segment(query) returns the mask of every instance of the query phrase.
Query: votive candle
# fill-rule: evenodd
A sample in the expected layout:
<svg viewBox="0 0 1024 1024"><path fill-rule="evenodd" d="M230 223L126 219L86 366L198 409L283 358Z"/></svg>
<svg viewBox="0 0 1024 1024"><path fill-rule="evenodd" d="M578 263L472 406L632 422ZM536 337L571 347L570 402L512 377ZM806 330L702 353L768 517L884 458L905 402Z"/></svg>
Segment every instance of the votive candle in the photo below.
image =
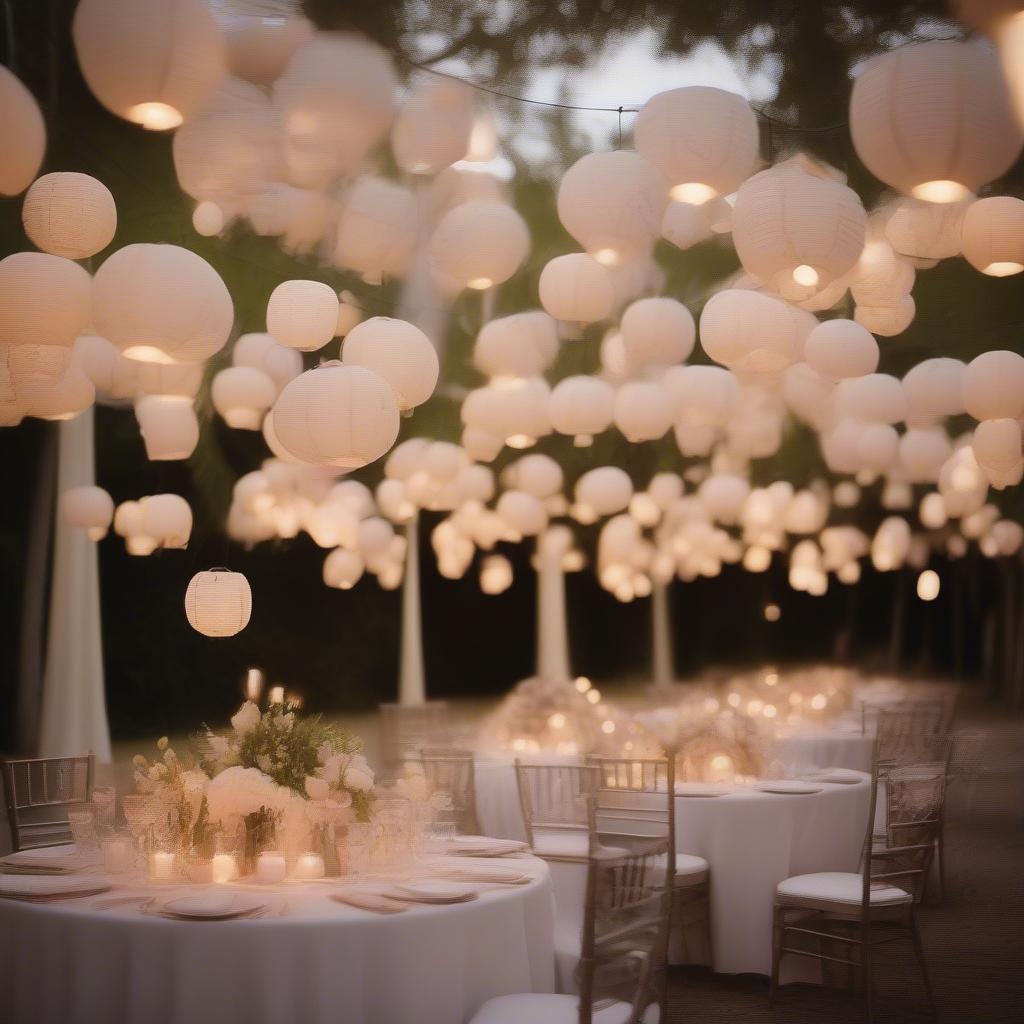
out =
<svg viewBox="0 0 1024 1024"><path fill-rule="evenodd" d="M130 870L132 865L132 851L128 840L121 838L108 838L103 841L102 850L105 870L110 873L124 873Z"/></svg>
<svg viewBox="0 0 1024 1024"><path fill-rule="evenodd" d="M151 865L151 872L153 877L159 879L168 879L173 878L174 874L175 860L175 853L166 851L155 851L152 856Z"/></svg>
<svg viewBox="0 0 1024 1024"><path fill-rule="evenodd" d="M260 854L257 859L256 874L258 881L265 884L275 884L284 881L286 874L286 861L283 853L276 851L267 851Z"/></svg>
<svg viewBox="0 0 1024 1024"><path fill-rule="evenodd" d="M319 853L303 853L296 862L295 877L305 879L318 879L324 877L325 871L324 859Z"/></svg>
<svg viewBox="0 0 1024 1024"><path fill-rule="evenodd" d="M224 884L233 880L237 877L237 863L234 853L215 853L212 860L212 882Z"/></svg>

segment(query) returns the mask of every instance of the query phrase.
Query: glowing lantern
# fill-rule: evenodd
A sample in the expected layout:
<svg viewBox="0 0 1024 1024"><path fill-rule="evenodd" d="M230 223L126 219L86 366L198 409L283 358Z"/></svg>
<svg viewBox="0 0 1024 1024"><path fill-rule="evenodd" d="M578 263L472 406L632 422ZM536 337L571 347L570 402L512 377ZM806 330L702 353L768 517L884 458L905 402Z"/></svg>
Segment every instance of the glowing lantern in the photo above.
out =
<svg viewBox="0 0 1024 1024"><path fill-rule="evenodd" d="M849 417L867 422L894 424L904 419L907 412L907 402L899 379L886 374L872 373L860 377L850 378L840 382L835 391L836 412L840 418Z"/></svg>
<svg viewBox="0 0 1024 1024"><path fill-rule="evenodd" d="M24 191L34 180L41 166L46 146L46 132L42 116L34 97L7 67L0 66L0 121L3 125L5 138L2 156L0 156L0 195L14 196Z"/></svg>
<svg viewBox="0 0 1024 1024"><path fill-rule="evenodd" d="M812 368L824 377L835 380L866 375L876 371L879 359L879 350L877 342L867 330L853 321L841 319L833 319L820 324L811 331L805 342L804 359Z"/></svg>
<svg viewBox="0 0 1024 1024"><path fill-rule="evenodd" d="M916 590L918 598L923 601L928 602L935 600L939 596L941 585L941 580L937 573L933 570L927 569L919 574L916 585Z"/></svg>
<svg viewBox="0 0 1024 1024"><path fill-rule="evenodd" d="M558 339L556 325L549 315L539 310L519 313L489 321L483 325L474 344L473 359L475 367L489 377L532 377L540 375L550 365L558 351Z"/></svg>
<svg viewBox="0 0 1024 1024"><path fill-rule="evenodd" d="M328 285L312 280L293 280L280 283L271 294L267 309L267 331L280 345L302 351L314 351L321 348L335 337L338 316L339 302L337 295Z"/></svg>
<svg viewBox="0 0 1024 1024"><path fill-rule="evenodd" d="M907 372L903 379L903 387L908 406L908 421L927 423L964 412L963 397L963 380L967 365L958 360L944 357L925 360Z"/></svg>
<svg viewBox="0 0 1024 1024"><path fill-rule="evenodd" d="M906 197L902 199L885 222L885 237L897 253L920 259L942 259L955 256L961 252L961 234L965 213L974 200L974 195L968 194L963 201L946 204L937 204Z"/></svg>
<svg viewBox="0 0 1024 1024"><path fill-rule="evenodd" d="M139 398L135 404L135 412L146 449L147 458L153 461L181 460L189 457L196 447L199 437L199 426L190 398L175 396L151 395Z"/></svg>
<svg viewBox="0 0 1024 1024"><path fill-rule="evenodd" d="M225 53L219 29L207 5L201 0L81 0L72 21L72 35L82 73L95 97L114 114L152 130L174 129L204 104L225 73Z"/></svg>
<svg viewBox="0 0 1024 1024"><path fill-rule="evenodd" d="M480 199L460 204L447 212L432 233L429 244L430 257L435 269L461 287L484 290L507 280L520 268L529 253L530 239L528 228L518 213L508 204L496 200Z"/></svg>
<svg viewBox="0 0 1024 1024"><path fill-rule="evenodd" d="M113 501L107 491L97 486L87 485L68 489L61 494L60 504L63 520L67 525L86 530L89 540L98 541L105 537L112 522L114 511Z"/></svg>
<svg viewBox="0 0 1024 1024"><path fill-rule="evenodd" d="M806 336L817 322L812 315L799 310L778 299L752 291L737 289L727 289L713 295L705 305L700 318L700 340L705 352L714 360L731 369L759 373L779 373L798 359Z"/></svg>
<svg viewBox="0 0 1024 1024"><path fill-rule="evenodd" d="M937 492L932 492L923 496L919 509L919 515L922 525L930 529L941 529L948 520L948 516L942 495Z"/></svg>
<svg viewBox="0 0 1024 1024"><path fill-rule="evenodd" d="M885 337L892 337L902 333L913 321L916 311L916 303L911 295L903 295L887 303L878 305L866 305L858 304L855 309L854 318L856 322L874 334Z"/></svg>
<svg viewBox="0 0 1024 1024"><path fill-rule="evenodd" d="M559 433L573 435L575 447L588 447L593 441L593 436L606 430L612 421L616 391L610 385L598 378L581 375L564 378L552 389L548 409L552 427Z"/></svg>
<svg viewBox="0 0 1024 1024"><path fill-rule="evenodd" d="M673 404L666 390L658 383L637 381L624 384L616 391L614 406L614 422L629 442L636 443L660 439L673 424Z"/></svg>
<svg viewBox="0 0 1024 1024"><path fill-rule="evenodd" d="M629 367L635 372L653 367L665 367L685 361L692 351L695 341L696 329L693 318L686 306L671 298L652 297L635 301L623 312L620 330Z"/></svg>
<svg viewBox="0 0 1024 1024"><path fill-rule="evenodd" d="M275 400L277 391L273 381L262 371L248 367L233 366L220 371L213 378L211 395L214 407L230 427L238 429L259 430L265 413Z"/></svg>
<svg viewBox="0 0 1024 1024"><path fill-rule="evenodd" d="M342 348L342 362L346 365L358 365L372 370L387 381L394 392L400 411L409 410L425 402L432 394L437 382L439 366L436 350L430 340L420 329L405 321L386 317L373 317L354 327L347 335Z"/></svg>
<svg viewBox="0 0 1024 1024"><path fill-rule="evenodd" d="M237 339L232 349L232 364L237 367L248 367L262 372L274 383L275 394L303 371L302 355L296 350L279 345L271 335L263 333L251 333L242 335Z"/></svg>
<svg viewBox="0 0 1024 1024"><path fill-rule="evenodd" d="M184 604L187 618L191 626L198 632L211 637L226 637L236 635L248 624L251 615L252 601L251 589L247 580L242 574L222 569L212 569L197 574L191 579L186 592Z"/></svg>
<svg viewBox="0 0 1024 1024"><path fill-rule="evenodd" d="M963 220L962 235L963 255L970 264L987 275L1001 277L1013 275L1024 271L1024 201L1010 196L996 196L977 200L969 206Z"/></svg>
<svg viewBox="0 0 1024 1024"><path fill-rule="evenodd" d="M575 498L577 503L589 509L598 517L613 515L627 508L633 493L632 481L623 470L613 466L605 466L590 470L579 478L575 487Z"/></svg>
<svg viewBox="0 0 1024 1024"><path fill-rule="evenodd" d="M503 555L490 555L481 562L480 577L480 587L485 594L492 595L500 594L509 588L513 581L513 571L511 563Z"/></svg>
<svg viewBox="0 0 1024 1024"><path fill-rule="evenodd" d="M917 428L909 428L899 441L899 457L901 465L911 483L933 483L937 480L942 466L952 453L952 447L944 430L940 428Z"/></svg>
<svg viewBox="0 0 1024 1024"><path fill-rule="evenodd" d="M0 261L0 344L17 345L71 346L77 336L85 331L92 318L92 282L87 272L76 264L62 257L41 253L23 252L10 255Z"/></svg>
<svg viewBox="0 0 1024 1024"><path fill-rule="evenodd" d="M349 590L357 583L362 576L365 568L364 560L355 552L339 547L331 551L327 556L323 565L323 580L326 585L333 588L344 590Z"/></svg>
<svg viewBox="0 0 1024 1024"><path fill-rule="evenodd" d="M510 490L504 492L498 500L496 507L497 514L509 527L522 537L534 536L542 532L548 524L548 517L541 502L532 496L521 491Z"/></svg>
<svg viewBox="0 0 1024 1024"><path fill-rule="evenodd" d="M191 533L193 520L191 510L184 498L176 494L165 493L145 497L141 501L141 533L155 542L157 546L167 548L186 548Z"/></svg>
<svg viewBox="0 0 1024 1024"><path fill-rule="evenodd" d="M1020 424L1016 419L999 418L980 422L973 433L972 446L977 463L985 473L990 484L998 490L1019 483L1022 477L1022 445Z"/></svg>
<svg viewBox="0 0 1024 1024"><path fill-rule="evenodd" d="M116 228L116 209L112 195L102 183L87 175L74 172L59 172L45 175L34 182L25 197L22 213L23 223L28 237L45 252L75 260L87 258L105 248L112 239Z"/></svg>
<svg viewBox="0 0 1024 1024"><path fill-rule="evenodd" d="M416 243L417 212L415 196L407 189L380 177L365 175L357 179L343 196L339 215L334 258L336 265L358 271L368 283L380 284L385 275L400 275L407 269Z"/></svg>
<svg viewBox="0 0 1024 1024"><path fill-rule="evenodd" d="M1009 418L1018 419L1024 416L1024 357L1015 352L1004 350L997 350L980 354L968 364L963 379L963 396L966 412L978 420Z"/></svg>
<svg viewBox="0 0 1024 1024"><path fill-rule="evenodd" d="M396 162L402 170L412 174L433 175L461 159L466 154L474 119L474 101L471 89L455 80L442 80L427 81L409 96L399 113L392 128L391 139Z"/></svg>
<svg viewBox="0 0 1024 1024"><path fill-rule="evenodd" d="M711 517L727 526L738 521L750 492L750 484L745 478L731 474L720 473L709 477L701 483L698 492L699 500Z"/></svg>
<svg viewBox="0 0 1024 1024"><path fill-rule="evenodd" d="M273 83L285 69L293 53L313 36L314 28L308 20L292 15L288 4L273 7L264 14L258 7L249 12L244 4L237 10L232 4L219 18L228 52L229 66L231 73L249 81L266 85Z"/></svg>

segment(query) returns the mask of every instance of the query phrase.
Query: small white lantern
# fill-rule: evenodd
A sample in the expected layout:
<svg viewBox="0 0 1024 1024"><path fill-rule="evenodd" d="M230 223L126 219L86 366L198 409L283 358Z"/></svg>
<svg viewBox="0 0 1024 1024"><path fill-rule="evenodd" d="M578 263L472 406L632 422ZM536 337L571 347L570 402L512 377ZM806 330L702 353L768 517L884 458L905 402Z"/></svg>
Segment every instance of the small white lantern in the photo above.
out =
<svg viewBox="0 0 1024 1024"><path fill-rule="evenodd" d="M908 406L908 422L913 421L927 423L964 412L963 395L963 380L967 365L959 360L946 357L939 357L925 360L907 372L902 383Z"/></svg>
<svg viewBox="0 0 1024 1024"><path fill-rule="evenodd" d="M485 290L508 280L524 262L530 250L530 236L525 222L511 206L498 200L480 199L460 204L447 212L432 233L429 244L430 258L437 271L460 287Z"/></svg>
<svg viewBox="0 0 1024 1024"><path fill-rule="evenodd" d="M185 499L175 494L165 493L144 497L141 501L141 531L144 536L151 538L160 546L166 548L185 548L191 535L193 519L190 507Z"/></svg>
<svg viewBox="0 0 1024 1024"><path fill-rule="evenodd" d="M665 367L684 362L692 351L695 342L696 328L693 318L686 306L672 298L652 297L637 300L627 307L621 318L620 331L629 367L634 372L656 367Z"/></svg>
<svg viewBox="0 0 1024 1024"><path fill-rule="evenodd" d="M1015 352L1007 350L996 350L980 354L968 364L963 379L963 395L966 412L979 421L983 420L1007 418L1020 419L1024 414L1024 357Z"/></svg>
<svg viewBox="0 0 1024 1024"><path fill-rule="evenodd" d="M105 537L113 520L114 506L112 499L107 491L97 486L86 485L67 489L61 496L61 510L64 522L70 526L86 530L89 540L98 541Z"/></svg>
<svg viewBox="0 0 1024 1024"><path fill-rule="evenodd" d="M339 215L334 260L338 266L358 271L368 283L380 284L385 275L400 275L407 269L416 243L417 213L416 200L411 191L383 178L365 175L357 179L344 194Z"/></svg>
<svg viewBox="0 0 1024 1024"><path fill-rule="evenodd" d="M990 276L1003 277L1024 272L1024 201L1012 196L996 196L977 200L969 206L963 219L962 236L963 256L973 267Z"/></svg>
<svg viewBox="0 0 1024 1024"><path fill-rule="evenodd" d="M392 128L391 140L396 162L403 171L417 175L433 175L461 159L466 154L472 130L475 110L472 89L452 79L427 80L409 96L399 113Z"/></svg>
<svg viewBox="0 0 1024 1024"><path fill-rule="evenodd" d="M250 333L241 335L236 341L232 349L232 364L237 367L248 367L260 371L272 380L275 388L275 394L303 371L303 363L301 353L297 350L278 345L271 335L264 333Z"/></svg>
<svg viewBox="0 0 1024 1024"><path fill-rule="evenodd" d="M483 593L490 595L496 595L500 594L509 588L513 581L513 571L512 566L508 559L501 555L491 555L482 560L480 572L480 586Z"/></svg>
<svg viewBox="0 0 1024 1024"><path fill-rule="evenodd" d="M153 461L183 460L189 457L196 447L199 437L199 425L193 407L191 399L179 396L149 395L138 399L135 404L135 412L146 449L147 458Z"/></svg>
<svg viewBox="0 0 1024 1024"><path fill-rule="evenodd" d="M332 550L327 556L323 565L323 580L326 585L333 588L344 590L348 590L355 586L364 573L365 565L363 560L358 553L339 547Z"/></svg>
<svg viewBox="0 0 1024 1024"><path fill-rule="evenodd" d="M439 366L436 350L428 337L419 328L403 320L384 317L373 317L355 326L347 335L343 344L341 355L343 364L363 366L373 371L386 380L394 392L400 410L405 411L420 405L432 395L437 382Z"/></svg>
<svg viewBox="0 0 1024 1024"><path fill-rule="evenodd" d="M556 257L548 262L542 270L539 281L539 295L542 306L555 319L566 323L580 325L602 320L611 313L613 301L613 281L608 270L586 253L575 253Z"/></svg>
<svg viewBox="0 0 1024 1024"><path fill-rule="evenodd" d="M220 568L198 573L190 580L185 597L185 612L190 625L198 632L211 637L227 637L237 635L248 623L251 615L252 601L251 589L245 575Z"/></svg>
<svg viewBox="0 0 1024 1024"><path fill-rule="evenodd" d="M267 309L267 331L280 345L302 351L314 351L321 348L335 337L339 310L338 296L328 285L312 280L292 280L280 283L271 294Z"/></svg>
<svg viewBox="0 0 1024 1024"><path fill-rule="evenodd" d="M260 430L265 412L274 402L277 392L274 382L262 371L248 367L234 366L219 371L213 378L211 393L214 408L224 419L228 426L237 429Z"/></svg>
<svg viewBox="0 0 1024 1024"><path fill-rule="evenodd" d="M114 236L117 220L116 206L109 190L95 178L75 172L58 172L42 176L33 183L25 197L22 214L26 234L42 251L74 260L84 259L97 253L108 245Z"/></svg>
<svg viewBox="0 0 1024 1024"><path fill-rule="evenodd" d="M636 443L660 439L669 430L673 422L673 404L667 392L660 384L653 382L635 381L621 385L615 394L614 411L614 422L629 442Z"/></svg>
<svg viewBox="0 0 1024 1024"><path fill-rule="evenodd" d="M13 345L29 344L55 346L71 346L78 335L85 332L93 317L93 291L91 278L84 269L68 259L44 253L22 252L10 255L0 261L0 344Z"/></svg>
<svg viewBox="0 0 1024 1024"><path fill-rule="evenodd" d="M534 536L542 532L548 526L548 516L542 503L532 496L521 491L510 490L504 492L498 500L496 507L497 514L505 523L521 537Z"/></svg>
<svg viewBox="0 0 1024 1024"><path fill-rule="evenodd" d="M532 377L541 375L557 355L559 345L556 324L548 314L539 310L531 310L492 320L483 325L474 344L473 361L476 368L489 377Z"/></svg>
<svg viewBox="0 0 1024 1024"><path fill-rule="evenodd" d="M594 435L601 433L611 425L614 413L615 391L609 384L599 378L582 375L563 378L551 391L548 408L551 424L557 432L574 436L575 447L588 447L592 444Z"/></svg>
<svg viewBox="0 0 1024 1024"><path fill-rule="evenodd" d="M628 507L633 494L633 487L631 479L622 469L611 465L590 470L582 475L576 483L574 494L577 504L585 507L598 517L609 516L622 511Z"/></svg>
<svg viewBox="0 0 1024 1024"><path fill-rule="evenodd" d="M811 331L805 342L804 359L814 370L826 378L834 380L862 376L873 372L877 369L879 358L878 342L865 328L853 321L842 319L833 319L820 324Z"/></svg>
<svg viewBox="0 0 1024 1024"><path fill-rule="evenodd" d="M939 576L934 570L926 569L919 574L916 585L916 590L918 598L926 603L934 600L938 597L941 587L941 581Z"/></svg>

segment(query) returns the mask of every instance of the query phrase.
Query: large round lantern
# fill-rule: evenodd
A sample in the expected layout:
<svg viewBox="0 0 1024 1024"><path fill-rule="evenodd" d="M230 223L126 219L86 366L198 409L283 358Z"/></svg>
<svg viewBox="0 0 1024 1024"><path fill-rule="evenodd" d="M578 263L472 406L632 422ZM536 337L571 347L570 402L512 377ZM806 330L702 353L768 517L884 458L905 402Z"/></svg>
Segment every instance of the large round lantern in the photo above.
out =
<svg viewBox="0 0 1024 1024"><path fill-rule="evenodd" d="M467 425L476 427L494 437L501 438L511 447L520 449L529 447L540 437L552 433L548 410L550 390L545 379L539 378L501 380L468 393L461 410L462 421Z"/></svg>
<svg viewBox="0 0 1024 1024"><path fill-rule="evenodd" d="M187 619L195 631L211 637L227 637L237 635L248 623L251 615L252 603L251 589L244 575L220 567L195 574L188 585L184 602Z"/></svg>
<svg viewBox="0 0 1024 1024"><path fill-rule="evenodd" d="M513 581L513 568L509 560L502 555L491 555L482 560L480 570L480 586L483 593L490 595L497 595L508 589Z"/></svg>
<svg viewBox="0 0 1024 1024"><path fill-rule="evenodd" d="M990 484L998 490L1021 482L1023 461L1021 427L1018 420L1007 418L982 421L975 429L972 441L972 446L977 463L984 471Z"/></svg>
<svg viewBox="0 0 1024 1024"><path fill-rule="evenodd" d="M698 498L709 515L722 524L729 525L737 523L742 513L744 505L750 493L750 484L745 478L733 474L721 473L710 476L702 482L698 490Z"/></svg>
<svg viewBox="0 0 1024 1024"><path fill-rule="evenodd" d="M548 262L542 270L539 281L539 295L542 306L555 319L572 324L586 324L604 319L611 313L613 301L612 278L607 269L585 253L575 253L556 257Z"/></svg>
<svg viewBox="0 0 1024 1024"><path fill-rule="evenodd" d="M341 354L343 364L362 366L374 371L386 380L394 392L400 411L410 410L423 403L432 395L437 382L439 366L436 350L428 337L417 327L403 320L384 317L373 317L357 325L346 335Z"/></svg>
<svg viewBox="0 0 1024 1024"><path fill-rule="evenodd" d="M582 475L576 483L574 494L577 504L584 507L598 517L610 516L627 508L633 495L633 487L631 479L622 469L612 466L605 466L590 470Z"/></svg>
<svg viewBox="0 0 1024 1024"><path fill-rule="evenodd" d="M713 295L705 305L700 318L700 340L705 352L715 361L733 370L770 374L779 373L798 359L806 336L817 322L813 316L770 296L743 289L727 289Z"/></svg>
<svg viewBox="0 0 1024 1024"><path fill-rule="evenodd" d="M116 345L126 357L144 362L167 363L198 362L217 352L226 342L232 328L234 313L231 297L220 276L204 259L176 245L137 243L119 249L105 260L94 278L94 322L96 332Z"/></svg>
<svg viewBox="0 0 1024 1024"><path fill-rule="evenodd" d="M168 548L185 548L191 535L193 520L191 509L186 500L179 495L170 493L164 493L145 497L140 502L142 509L142 533L156 542L159 547Z"/></svg>
<svg viewBox="0 0 1024 1024"><path fill-rule="evenodd" d="M540 375L554 359L558 350L558 339L556 325L549 315L539 310L531 310L492 320L484 324L476 339L473 352L473 361L476 368L489 377L531 377Z"/></svg>
<svg viewBox="0 0 1024 1024"><path fill-rule="evenodd" d="M996 350L979 355L967 365L963 380L963 395L966 412L979 421L983 420L1007 418L1019 419L1024 413L1024 357L1015 352L1004 350Z"/></svg>
<svg viewBox="0 0 1024 1024"><path fill-rule="evenodd" d="M298 376L283 389L272 410L274 432L280 444L296 458L308 463L347 469L359 468L381 457L393 446L399 430L399 411L391 387L381 376L363 367L329 362Z"/></svg>
<svg viewBox="0 0 1024 1024"><path fill-rule="evenodd" d="M873 373L840 382L835 391L835 407L838 418L850 417L864 422L894 424L906 418L907 404L900 380L890 375L878 373Z"/></svg>
<svg viewBox="0 0 1024 1024"><path fill-rule="evenodd" d="M273 381L262 371L248 367L232 366L219 371L213 378L211 393L214 408L224 419L228 426L237 429L260 430L265 411L274 403L278 391Z"/></svg>
<svg viewBox="0 0 1024 1024"><path fill-rule="evenodd" d="M68 489L61 494L60 504L63 520L67 525L85 530L90 540L98 541L105 537L113 520L114 506L109 493L102 488L91 485L86 485Z"/></svg>
<svg viewBox="0 0 1024 1024"><path fill-rule="evenodd" d="M365 563L358 553L339 547L331 551L325 559L322 572L324 584L335 589L349 590L357 583L364 573Z"/></svg>
<svg viewBox="0 0 1024 1024"><path fill-rule="evenodd" d="M960 254L962 225L966 211L974 200L974 196L969 193L964 200L956 203L940 204L904 197L886 219L884 228L885 238L897 253L917 259L944 259Z"/></svg>
<svg viewBox="0 0 1024 1024"><path fill-rule="evenodd" d="M916 313L916 305L912 295L903 295L881 305L866 305L858 304L855 309L854 318L857 323L874 334L885 337L892 337L900 334L910 326Z"/></svg>
<svg viewBox="0 0 1024 1024"><path fill-rule="evenodd" d="M855 80L850 100L850 131L859 158L877 178L902 192L930 202L954 202L1004 173L1019 155L1024 137L1015 117L996 56L987 43L939 40L907 45L870 59Z"/></svg>
<svg viewBox="0 0 1024 1024"><path fill-rule="evenodd" d="M338 296L328 285L312 280L292 280L280 283L271 294L267 309L267 331L280 345L302 351L314 351L321 348L335 337L339 306Z"/></svg>
<svg viewBox="0 0 1024 1024"><path fill-rule="evenodd" d="M358 271L368 283L380 284L385 275L401 275L408 267L416 242L417 218L416 198L411 191L383 178L365 175L358 178L343 196L339 214L334 256L334 261L338 266Z"/></svg>
<svg viewBox="0 0 1024 1024"><path fill-rule="evenodd" d="M538 499L522 491L510 490L504 492L498 500L495 511L508 527L523 537L534 536L542 532L548 524L548 517L543 505Z"/></svg>
<svg viewBox="0 0 1024 1024"><path fill-rule="evenodd" d="M74 172L58 172L45 175L34 182L25 197L22 213L23 223L28 236L42 251L74 260L84 259L97 253L108 245L114 236L117 220L116 207L110 191L94 177Z"/></svg>
<svg viewBox="0 0 1024 1024"><path fill-rule="evenodd" d="M85 270L68 259L44 253L23 252L10 255L0 261L0 344L19 345L72 346L77 336L85 331L93 316L93 294L92 281Z"/></svg>
<svg viewBox="0 0 1024 1024"><path fill-rule="evenodd" d="M615 266L645 252L659 236L662 216L667 202L667 184L651 165L636 152L620 151L588 153L570 167L560 182L557 199L558 216L566 229L601 265Z"/></svg>
<svg viewBox="0 0 1024 1024"><path fill-rule="evenodd" d="M899 452L900 462L909 483L933 483L937 481L942 466L952 453L952 447L945 430L940 427L914 427L907 430L899 440Z"/></svg>
<svg viewBox="0 0 1024 1024"><path fill-rule="evenodd" d="M146 449L147 458L152 461L169 461L186 459L192 454L199 440L199 427L191 399L178 396L148 395L138 399L135 404L135 412Z"/></svg>
<svg viewBox="0 0 1024 1024"><path fill-rule="evenodd" d="M661 377L661 383L673 402L676 415L681 422L704 426L723 426L732 414L740 395L740 388L736 377L728 370L718 366L698 366L673 367Z"/></svg>
<svg viewBox="0 0 1024 1024"><path fill-rule="evenodd" d="M41 166L46 146L46 133L43 118L34 97L7 67L0 66L0 122L4 127L4 143L0 163L0 195L13 196L22 193L34 180Z"/></svg>
<svg viewBox="0 0 1024 1024"><path fill-rule="evenodd" d="M740 187L733 211L733 241L742 264L750 274L787 298L804 299L823 289L855 267L864 246L867 216L857 194L806 158L799 157L757 174Z"/></svg>
<svg viewBox="0 0 1024 1024"><path fill-rule="evenodd" d="M693 318L686 306L674 299L659 297L638 299L627 307L621 318L620 330L629 368L635 372L653 367L665 367L685 361L692 351L697 331Z"/></svg>
<svg viewBox="0 0 1024 1024"><path fill-rule="evenodd" d="M204 104L225 73L226 63L222 37L209 7L201 0L81 0L72 21L72 34L80 68L93 94L111 112L150 130L174 129Z"/></svg>
<svg viewBox="0 0 1024 1024"><path fill-rule="evenodd" d="M969 206L963 219L962 232L962 249L965 259L978 270L990 276L1003 277L1021 273L1024 269L1024 201L1010 196L996 196L978 200Z"/></svg>
<svg viewBox="0 0 1024 1024"><path fill-rule="evenodd" d="M876 371L879 359L878 341L865 328L853 321L842 319L833 319L820 324L811 331L805 342L804 359L813 369L824 377L835 380L866 375Z"/></svg>
<svg viewBox="0 0 1024 1024"><path fill-rule="evenodd" d="M678 202L699 205L717 196L734 192L753 171L758 158L759 136L757 121L748 103L738 95L715 88L694 86L675 89L659 93L650 98L641 110L634 125L634 139L638 152L659 170L669 186L672 199Z"/></svg>
<svg viewBox="0 0 1024 1024"><path fill-rule="evenodd" d="M517 212L507 204L493 199L479 199L460 204L447 212L432 233L429 244L430 259L439 273L462 287L484 290L508 280L524 262L530 250L530 236L526 224Z"/></svg>
<svg viewBox="0 0 1024 1024"><path fill-rule="evenodd" d="M673 404L666 390L657 382L635 381L621 385L616 393L614 404L614 422L629 442L637 443L660 439L672 425L674 417Z"/></svg>
<svg viewBox="0 0 1024 1024"><path fill-rule="evenodd" d="M420 175L433 175L464 157L468 147L474 119L474 98L470 88L456 81L441 79L426 82L411 94L399 112L392 128L391 140L396 162L404 172Z"/></svg>
<svg viewBox="0 0 1024 1024"><path fill-rule="evenodd" d="M601 379L584 375L566 377L557 383L551 392L548 408L551 424L555 431L573 436L575 447L587 447L592 444L594 435L602 432L610 426L614 412L615 392L611 385Z"/></svg>
<svg viewBox="0 0 1024 1024"><path fill-rule="evenodd" d="M516 488L541 500L545 500L562 491L563 477L561 468L555 460L544 454L536 453L524 456L509 467L510 479Z"/></svg>
<svg viewBox="0 0 1024 1024"><path fill-rule="evenodd" d="M250 333L239 336L232 349L232 364L237 367L249 367L260 371L272 380L276 393L303 371L302 356L298 351L279 345L270 334L263 333Z"/></svg>
<svg viewBox="0 0 1024 1024"><path fill-rule="evenodd" d="M963 395L963 380L967 365L959 360L946 357L940 357L925 360L907 372L902 382L908 406L907 423L927 423L964 412Z"/></svg>
<svg viewBox="0 0 1024 1024"><path fill-rule="evenodd" d="M262 4L257 6L232 4L218 15L227 48L230 72L248 81L269 86L282 74L295 51L313 36L314 28L308 20L292 13L293 3L275 3L268 9Z"/></svg>

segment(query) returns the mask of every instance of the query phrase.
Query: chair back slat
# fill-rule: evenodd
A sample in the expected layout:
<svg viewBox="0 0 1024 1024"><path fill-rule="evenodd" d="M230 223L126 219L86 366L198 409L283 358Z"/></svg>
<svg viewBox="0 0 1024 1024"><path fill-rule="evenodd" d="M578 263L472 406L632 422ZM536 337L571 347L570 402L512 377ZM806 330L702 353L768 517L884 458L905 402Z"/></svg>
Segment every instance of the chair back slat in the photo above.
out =
<svg viewBox="0 0 1024 1024"><path fill-rule="evenodd" d="M533 845L536 832L540 830L571 831L587 830L589 826L587 799L596 793L599 782L598 769L592 765L538 764L516 760L515 765L520 802L528 840Z"/></svg>
<svg viewBox="0 0 1024 1024"><path fill-rule="evenodd" d="M19 850L66 844L72 840L68 812L76 807L88 805L92 795L95 766L94 754L66 757L21 759L7 759L2 762L2 770L5 799L13 849Z"/></svg>
<svg viewBox="0 0 1024 1024"><path fill-rule="evenodd" d="M674 764L668 759L611 758L593 758L587 761L598 769L600 779L595 802L595 829L599 836L615 838L615 846L629 840L668 839L674 865L675 847Z"/></svg>
<svg viewBox="0 0 1024 1024"><path fill-rule="evenodd" d="M480 828L476 801L474 756L471 751L454 748L424 748L420 753L420 758L428 784L432 790L446 792L451 802L451 809L457 827L462 834L475 835L480 833Z"/></svg>

